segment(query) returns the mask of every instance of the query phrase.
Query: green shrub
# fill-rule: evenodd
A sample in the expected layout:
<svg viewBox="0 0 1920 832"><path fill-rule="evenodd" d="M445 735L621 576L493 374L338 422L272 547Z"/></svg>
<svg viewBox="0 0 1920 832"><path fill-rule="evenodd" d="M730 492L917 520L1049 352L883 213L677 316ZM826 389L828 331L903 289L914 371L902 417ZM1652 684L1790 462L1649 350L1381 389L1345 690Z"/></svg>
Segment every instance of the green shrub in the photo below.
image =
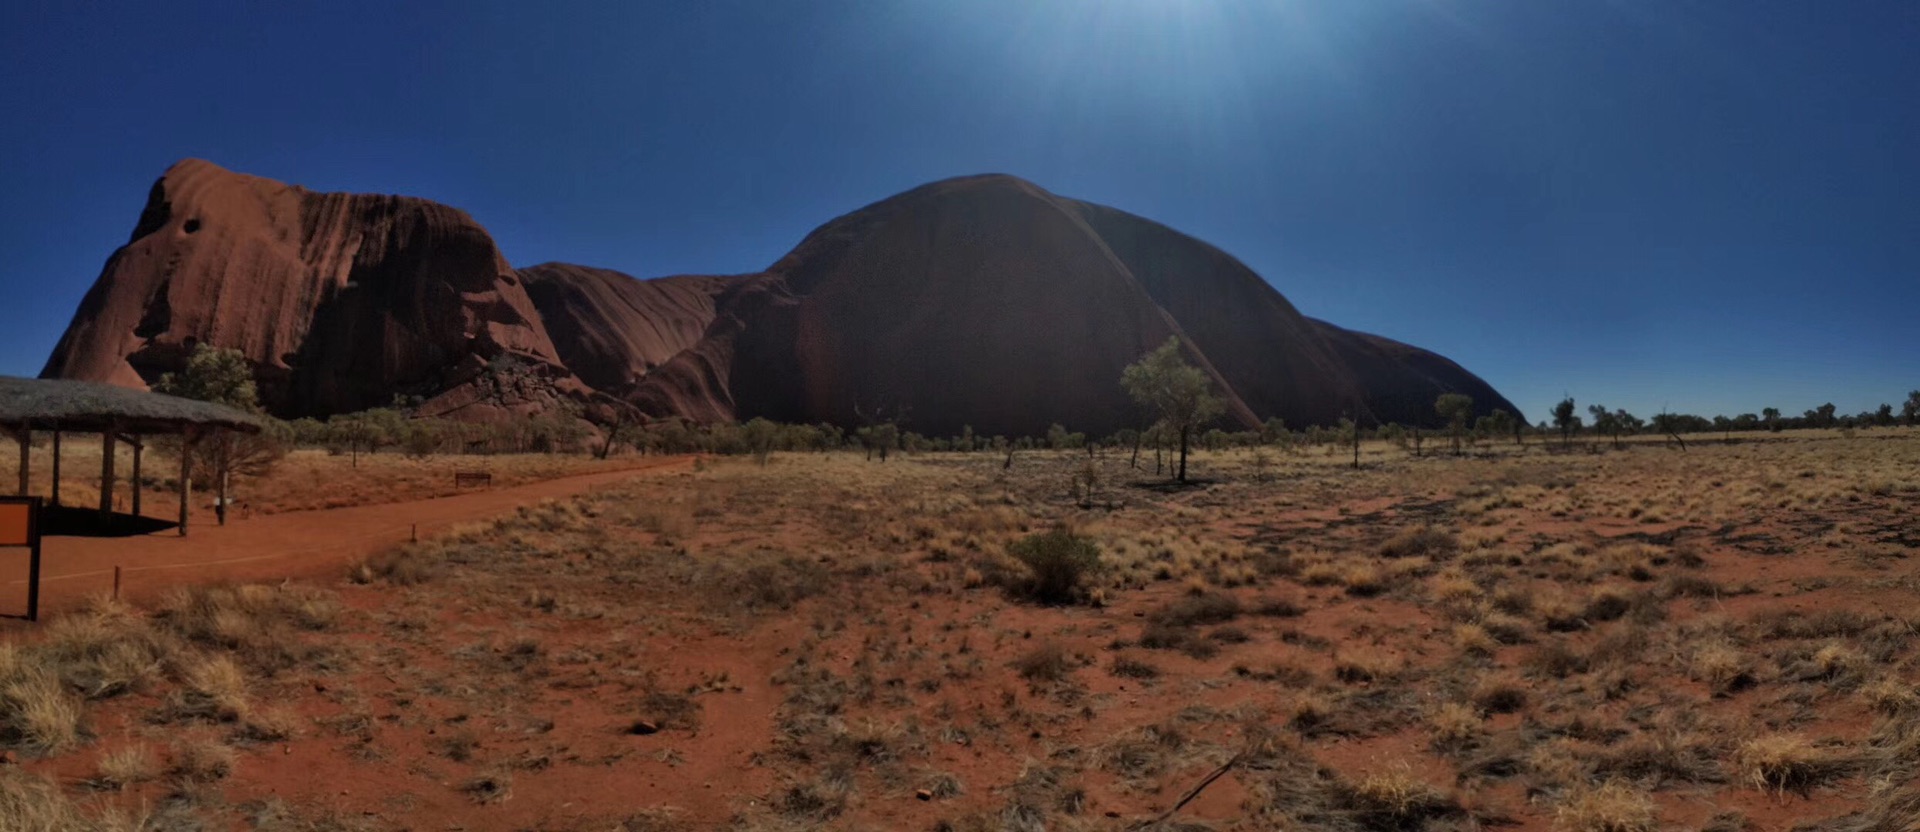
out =
<svg viewBox="0 0 1920 832"><path fill-rule="evenodd" d="M1010 546L1010 553L1028 568L1029 574L1010 589L1027 599L1044 604L1069 604L1079 599L1089 576L1099 568L1100 549L1096 543L1063 527L1046 532L1029 535Z"/></svg>

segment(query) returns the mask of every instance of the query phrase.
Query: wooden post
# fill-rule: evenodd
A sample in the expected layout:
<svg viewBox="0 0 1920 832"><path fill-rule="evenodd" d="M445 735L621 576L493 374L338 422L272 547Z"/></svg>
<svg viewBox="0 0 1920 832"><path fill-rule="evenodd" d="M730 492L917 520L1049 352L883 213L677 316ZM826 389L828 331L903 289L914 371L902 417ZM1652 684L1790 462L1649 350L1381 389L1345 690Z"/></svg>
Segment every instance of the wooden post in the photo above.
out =
<svg viewBox="0 0 1920 832"><path fill-rule="evenodd" d="M198 428L188 427L182 441L180 463L181 467L178 485L179 503L178 534L183 537L187 535L191 494L192 453L198 437Z"/></svg>
<svg viewBox="0 0 1920 832"><path fill-rule="evenodd" d="M39 527L40 517L39 505L36 499L30 502L28 524L28 530L30 545L27 615L28 621L38 622L40 588L42 565L41 530Z"/></svg>
<svg viewBox="0 0 1920 832"><path fill-rule="evenodd" d="M144 448L144 441L134 438L128 438L133 450L132 461L131 512L136 517L142 516L142 456Z"/></svg>
<svg viewBox="0 0 1920 832"><path fill-rule="evenodd" d="M51 504L56 507L60 506L61 458L61 432L56 422L53 432Z"/></svg>
<svg viewBox="0 0 1920 832"><path fill-rule="evenodd" d="M31 431L30 427L23 425L16 433L19 448L18 477L18 496L28 496L30 485L30 443Z"/></svg>
<svg viewBox="0 0 1920 832"><path fill-rule="evenodd" d="M114 434L111 425L102 432L102 466L99 511L103 518L110 516L113 509L113 499L116 482L116 473L117 451Z"/></svg>
<svg viewBox="0 0 1920 832"><path fill-rule="evenodd" d="M217 525L222 526L226 525L228 506L228 470L230 463L226 458L226 454L220 453L217 468L213 473L216 480L216 509Z"/></svg>

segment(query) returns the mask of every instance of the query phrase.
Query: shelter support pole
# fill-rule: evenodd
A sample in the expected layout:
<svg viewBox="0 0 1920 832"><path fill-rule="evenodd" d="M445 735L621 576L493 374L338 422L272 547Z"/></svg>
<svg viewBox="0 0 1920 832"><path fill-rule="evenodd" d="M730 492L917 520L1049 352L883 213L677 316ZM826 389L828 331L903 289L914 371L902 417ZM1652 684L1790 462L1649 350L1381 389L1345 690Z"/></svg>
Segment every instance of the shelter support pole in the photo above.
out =
<svg viewBox="0 0 1920 832"><path fill-rule="evenodd" d="M103 519L112 513L116 479L117 448L114 434L111 427L102 432L102 464L99 511Z"/></svg>
<svg viewBox="0 0 1920 832"><path fill-rule="evenodd" d="M30 481L30 445L31 429L24 425L15 431L19 450L18 473L18 495L24 497L29 495Z"/></svg>
<svg viewBox="0 0 1920 832"><path fill-rule="evenodd" d="M179 498L178 534L183 537L187 535L188 529L191 492L192 454L198 439L198 428L188 427L181 446L180 475L178 482Z"/></svg>
<svg viewBox="0 0 1920 832"><path fill-rule="evenodd" d="M129 438L128 442L132 446L131 497L131 512L137 518L142 515L142 456L144 448L144 442L138 439Z"/></svg>
<svg viewBox="0 0 1920 832"><path fill-rule="evenodd" d="M56 422L53 430L51 504L56 507L61 505L60 493L61 473L61 432Z"/></svg>
<svg viewBox="0 0 1920 832"><path fill-rule="evenodd" d="M225 450L220 450L217 469L213 474L216 481L216 515L218 525L225 526L228 512L228 485L230 461ZM230 448L230 445L223 444L219 448Z"/></svg>

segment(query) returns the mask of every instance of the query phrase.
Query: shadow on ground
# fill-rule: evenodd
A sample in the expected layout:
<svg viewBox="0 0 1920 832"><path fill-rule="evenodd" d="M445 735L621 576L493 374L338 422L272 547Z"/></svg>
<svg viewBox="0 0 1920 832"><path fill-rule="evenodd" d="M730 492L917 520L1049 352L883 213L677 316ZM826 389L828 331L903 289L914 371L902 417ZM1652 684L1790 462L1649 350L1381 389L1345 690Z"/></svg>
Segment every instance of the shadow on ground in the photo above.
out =
<svg viewBox="0 0 1920 832"><path fill-rule="evenodd" d="M120 513L102 515L98 510L68 506L43 506L39 517L41 536L96 537L127 537L144 535L175 528L178 524L152 518Z"/></svg>

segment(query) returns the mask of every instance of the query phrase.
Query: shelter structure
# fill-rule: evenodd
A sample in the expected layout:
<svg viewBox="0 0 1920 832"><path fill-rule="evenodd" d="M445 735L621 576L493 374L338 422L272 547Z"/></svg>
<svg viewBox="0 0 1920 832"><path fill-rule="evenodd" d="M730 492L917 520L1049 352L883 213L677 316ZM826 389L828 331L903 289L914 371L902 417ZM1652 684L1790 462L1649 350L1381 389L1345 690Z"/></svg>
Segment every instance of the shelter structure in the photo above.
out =
<svg viewBox="0 0 1920 832"><path fill-rule="evenodd" d="M132 514L141 515L141 461L148 436L181 435L178 531L183 536L187 533L192 485L192 449L206 437L220 431L259 433L265 426L257 416L230 407L178 397L93 382L0 376L0 432L13 437L19 446L18 494L27 497L30 486L32 433L37 430L52 433L52 505L60 504L61 438L65 433L97 433L103 437L100 508L102 516L111 515L116 481L116 443L125 442L132 448Z"/></svg>

